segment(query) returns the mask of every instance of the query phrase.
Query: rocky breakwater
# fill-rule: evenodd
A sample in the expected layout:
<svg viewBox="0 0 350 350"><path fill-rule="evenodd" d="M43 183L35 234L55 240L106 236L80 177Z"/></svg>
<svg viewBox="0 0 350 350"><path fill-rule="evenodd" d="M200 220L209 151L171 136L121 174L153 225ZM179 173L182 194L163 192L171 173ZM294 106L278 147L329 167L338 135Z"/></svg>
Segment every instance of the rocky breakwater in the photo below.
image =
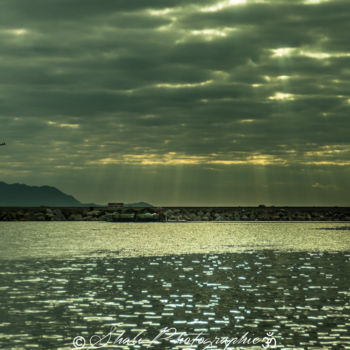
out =
<svg viewBox="0 0 350 350"><path fill-rule="evenodd" d="M163 221L164 217L161 211L153 208L122 208L114 209L102 207L92 207L88 208L76 207L63 207L59 208L51 207L25 208L13 208L0 208L0 221L100 221L121 222L125 221L130 222L136 221L140 222L155 221Z"/></svg>
<svg viewBox="0 0 350 350"><path fill-rule="evenodd" d="M141 208L123 207L119 208L99 207L40 207L34 208L0 207L0 221L98 221L121 222L142 222L163 221L167 222L200 221L304 221L350 221L350 208L344 207L267 207L261 206L259 207L174 207L152 208Z"/></svg>
<svg viewBox="0 0 350 350"><path fill-rule="evenodd" d="M350 208L344 207L270 207L260 206L258 207L205 207L193 208L189 207L175 208L164 208L164 213L165 221L252 221L350 221Z"/></svg>

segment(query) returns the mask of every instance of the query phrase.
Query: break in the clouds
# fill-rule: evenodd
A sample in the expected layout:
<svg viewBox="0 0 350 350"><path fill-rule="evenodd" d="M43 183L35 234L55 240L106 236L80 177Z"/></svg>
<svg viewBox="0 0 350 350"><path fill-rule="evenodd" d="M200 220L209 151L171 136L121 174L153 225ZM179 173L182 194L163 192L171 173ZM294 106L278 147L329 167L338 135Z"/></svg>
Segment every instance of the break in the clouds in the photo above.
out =
<svg viewBox="0 0 350 350"><path fill-rule="evenodd" d="M156 204L266 204L349 205L350 186L346 176L350 168L350 47L348 38L350 5L349 0L226 0L220 1L118 0L2 0L0 4L0 135L9 145L0 149L1 180L34 184L50 184L77 196L80 200L96 202L146 200Z"/></svg>

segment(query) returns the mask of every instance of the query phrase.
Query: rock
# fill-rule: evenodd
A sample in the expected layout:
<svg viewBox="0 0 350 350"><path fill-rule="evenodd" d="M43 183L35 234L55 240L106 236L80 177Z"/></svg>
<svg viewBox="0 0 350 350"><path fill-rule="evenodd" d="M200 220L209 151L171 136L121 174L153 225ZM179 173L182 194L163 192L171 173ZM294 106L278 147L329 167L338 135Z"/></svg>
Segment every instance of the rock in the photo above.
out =
<svg viewBox="0 0 350 350"><path fill-rule="evenodd" d="M250 215L249 216L250 220L254 221L255 219L256 221L256 215L254 211L251 211Z"/></svg>
<svg viewBox="0 0 350 350"><path fill-rule="evenodd" d="M109 212L104 215L105 220L109 222L118 221L119 217L119 212Z"/></svg>
<svg viewBox="0 0 350 350"><path fill-rule="evenodd" d="M207 216L209 220L214 219L214 211L212 210L208 210L205 212L205 216Z"/></svg>
<svg viewBox="0 0 350 350"><path fill-rule="evenodd" d="M34 214L34 220L39 221L45 221L46 219L45 215L42 213L38 213Z"/></svg>
<svg viewBox="0 0 350 350"><path fill-rule="evenodd" d="M74 221L82 221L83 219L82 215L79 213L77 214L72 214L69 216L69 220Z"/></svg>
<svg viewBox="0 0 350 350"><path fill-rule="evenodd" d="M195 213L191 213L190 216L190 221L199 221L200 219Z"/></svg>
<svg viewBox="0 0 350 350"><path fill-rule="evenodd" d="M100 221L100 218L98 217L90 217L89 221Z"/></svg>
<svg viewBox="0 0 350 350"><path fill-rule="evenodd" d="M240 221L241 219L240 214L238 212L234 212L233 217L235 221Z"/></svg>
<svg viewBox="0 0 350 350"><path fill-rule="evenodd" d="M169 209L164 212L164 216L166 221L170 219L169 218L173 215L173 211Z"/></svg>
<svg viewBox="0 0 350 350"><path fill-rule="evenodd" d="M45 214L46 219L52 221L54 220L54 216L55 216L53 212L50 208L47 208Z"/></svg>
<svg viewBox="0 0 350 350"><path fill-rule="evenodd" d="M55 219L55 220L60 221L66 220L65 219L65 217L60 209L56 208L51 212L53 212Z"/></svg>
<svg viewBox="0 0 350 350"><path fill-rule="evenodd" d="M183 220L188 221L192 221L191 216L190 214L186 214L182 216Z"/></svg>
<svg viewBox="0 0 350 350"><path fill-rule="evenodd" d="M155 213L151 213L147 212L145 213L136 215L138 220L147 221L155 221L159 220L159 214Z"/></svg>
<svg viewBox="0 0 350 350"><path fill-rule="evenodd" d="M99 216L101 215L101 211L97 209L93 209L95 210L88 211L86 215L88 216L95 217Z"/></svg>
<svg viewBox="0 0 350 350"><path fill-rule="evenodd" d="M123 213L119 214L119 220L133 220L135 217L135 213Z"/></svg>

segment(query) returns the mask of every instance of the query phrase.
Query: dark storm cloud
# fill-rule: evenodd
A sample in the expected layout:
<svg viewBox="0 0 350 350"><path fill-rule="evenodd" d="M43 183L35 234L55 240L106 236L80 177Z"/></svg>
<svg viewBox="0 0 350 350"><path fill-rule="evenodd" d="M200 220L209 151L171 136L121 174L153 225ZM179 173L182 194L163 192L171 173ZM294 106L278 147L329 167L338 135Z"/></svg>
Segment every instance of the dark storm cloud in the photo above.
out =
<svg viewBox="0 0 350 350"><path fill-rule="evenodd" d="M1 156L4 179L35 183L48 182L75 191L75 184L84 172L88 182L106 181L114 171L120 172L115 190L119 191L128 177L140 182L141 176L151 183L151 179L167 186L178 182L181 194L193 187L193 198L214 200L214 189L206 193L204 183L219 181L226 186L234 173L242 188L249 188L255 171L262 178L267 177L272 197L286 191L276 180L282 176L288 189L303 181L312 198L321 192L344 202L345 192L330 186L330 181L342 181L344 171L350 167L349 145L350 77L350 52L348 40L350 3L346 0L310 1L198 1L139 0L135 1L49 0L3 0L0 5L0 111L1 135L11 146ZM83 196L84 188L80 186L75 195ZM203 186L191 183L194 175ZM96 169L107 174L97 178ZM101 201L109 196L94 194ZM287 181L290 171L296 181ZM322 168L328 175L319 179ZM161 174L170 179L160 181ZM224 193L221 187L215 187L219 193ZM183 169L172 173L173 167ZM86 201L95 199L85 195ZM174 180L175 173L182 178ZM331 196L332 188L337 194Z"/></svg>

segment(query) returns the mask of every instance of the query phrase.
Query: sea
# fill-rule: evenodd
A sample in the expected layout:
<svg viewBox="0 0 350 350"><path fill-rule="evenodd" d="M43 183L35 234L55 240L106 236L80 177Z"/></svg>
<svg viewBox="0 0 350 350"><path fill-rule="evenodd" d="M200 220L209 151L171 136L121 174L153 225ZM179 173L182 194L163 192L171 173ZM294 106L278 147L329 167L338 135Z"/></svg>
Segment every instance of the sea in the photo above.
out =
<svg viewBox="0 0 350 350"><path fill-rule="evenodd" d="M350 349L350 223L311 222L230 222L142 223L76 222L0 222L0 349L26 350L31 349L59 350L74 349L318 349Z"/></svg>

